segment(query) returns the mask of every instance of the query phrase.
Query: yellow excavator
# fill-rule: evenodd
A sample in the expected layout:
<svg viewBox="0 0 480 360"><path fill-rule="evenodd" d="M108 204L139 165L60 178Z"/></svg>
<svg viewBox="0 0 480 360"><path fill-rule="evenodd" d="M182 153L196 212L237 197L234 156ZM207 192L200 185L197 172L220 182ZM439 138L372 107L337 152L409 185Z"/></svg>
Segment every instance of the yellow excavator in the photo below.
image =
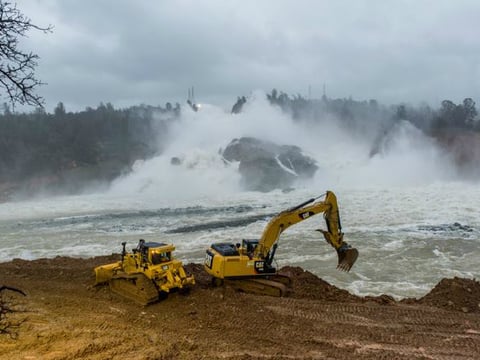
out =
<svg viewBox="0 0 480 360"><path fill-rule="evenodd" d="M108 283L111 290L120 295L136 302L141 305L147 305L164 298L172 291L177 290L187 290L196 283L192 275L187 274L181 261L174 258L172 254L175 248L172 244L168 244L153 242L147 242L140 238L138 245L129 253L125 250L126 242L121 243L123 247L120 261L110 264L100 266L95 268L95 285L105 284Z"/></svg>
<svg viewBox="0 0 480 360"><path fill-rule="evenodd" d="M294 207L281 212L270 220L259 240L244 239L241 244L221 243L215 243L207 250L204 265L206 272L212 276L212 280L215 285L227 284L235 289L246 292L275 296L283 296L287 294L290 281L288 277L277 273L276 268L272 265L281 233L291 226L323 212L328 230L316 229L323 233L326 241L336 249L338 256L338 263L337 268L347 272L351 269L358 257L358 250L344 242L336 196L333 192L327 190L324 200L317 200L322 196L310 199Z"/></svg>

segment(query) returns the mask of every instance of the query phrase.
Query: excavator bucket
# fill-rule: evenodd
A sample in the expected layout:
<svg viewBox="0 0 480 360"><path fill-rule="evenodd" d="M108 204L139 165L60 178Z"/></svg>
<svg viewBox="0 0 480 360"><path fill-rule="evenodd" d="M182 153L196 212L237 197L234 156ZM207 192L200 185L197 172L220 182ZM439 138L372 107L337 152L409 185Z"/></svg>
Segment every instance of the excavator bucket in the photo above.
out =
<svg viewBox="0 0 480 360"><path fill-rule="evenodd" d="M343 247L337 250L338 258L338 262L337 269L347 272L349 272L352 267L356 261L359 253L357 249L349 247L347 248L343 248Z"/></svg>
<svg viewBox="0 0 480 360"><path fill-rule="evenodd" d="M324 235L326 241L334 247L337 248L338 262L337 269L347 272L350 270L356 261L359 253L357 249L353 248L345 242L343 242L343 233L340 233L339 238L334 237L331 232L321 229L315 229ZM337 242L340 241L340 243Z"/></svg>

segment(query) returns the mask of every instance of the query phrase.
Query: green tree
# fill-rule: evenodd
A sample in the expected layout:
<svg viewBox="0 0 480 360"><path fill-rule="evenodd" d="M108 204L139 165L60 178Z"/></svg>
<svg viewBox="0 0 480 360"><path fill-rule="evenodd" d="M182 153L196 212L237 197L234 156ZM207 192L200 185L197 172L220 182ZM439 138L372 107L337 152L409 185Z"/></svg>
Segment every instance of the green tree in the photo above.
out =
<svg viewBox="0 0 480 360"><path fill-rule="evenodd" d="M474 121L478 113L475 107L475 102L470 98L464 98L463 102L464 122L467 127L473 127L474 123Z"/></svg>
<svg viewBox="0 0 480 360"><path fill-rule="evenodd" d="M61 102L59 102L55 108L54 111L55 117L63 117L66 113L66 111L63 103Z"/></svg>

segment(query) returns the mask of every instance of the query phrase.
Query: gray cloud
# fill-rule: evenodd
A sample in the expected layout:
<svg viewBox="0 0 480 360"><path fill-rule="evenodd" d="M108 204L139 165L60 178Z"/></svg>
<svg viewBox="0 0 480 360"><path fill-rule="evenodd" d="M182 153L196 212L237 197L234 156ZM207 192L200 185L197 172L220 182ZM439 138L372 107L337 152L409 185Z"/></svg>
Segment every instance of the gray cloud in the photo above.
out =
<svg viewBox="0 0 480 360"><path fill-rule="evenodd" d="M69 109L77 110L103 102L111 102L116 106L126 106L139 103L158 104L185 100L187 89L194 84L198 100L231 105L237 95L242 95L259 88L269 91L273 87L292 93L306 94L310 84L315 96L320 97L324 83L331 97L375 98L388 103L427 101L436 106L444 98L460 101L465 97L480 98L480 43L477 38L480 28L477 18L480 8L478 1L382 1L378 0L308 1L149 1L105 0L101 1L47 0L22 0L18 7L38 25L55 25L54 34L31 33L24 45L41 56L38 75L47 84L40 91L47 101L47 110L51 110L61 100Z"/></svg>

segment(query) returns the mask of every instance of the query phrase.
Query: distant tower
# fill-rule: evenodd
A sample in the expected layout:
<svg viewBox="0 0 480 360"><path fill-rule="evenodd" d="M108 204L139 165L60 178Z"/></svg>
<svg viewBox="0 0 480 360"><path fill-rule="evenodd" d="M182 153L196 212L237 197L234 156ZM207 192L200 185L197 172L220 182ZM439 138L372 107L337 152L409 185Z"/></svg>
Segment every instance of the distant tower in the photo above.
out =
<svg viewBox="0 0 480 360"><path fill-rule="evenodd" d="M308 99L311 100L311 86L309 83L308 90Z"/></svg>
<svg viewBox="0 0 480 360"><path fill-rule="evenodd" d="M324 82L323 87L323 91L322 100L325 101L327 100L326 91L326 86Z"/></svg>
<svg viewBox="0 0 480 360"><path fill-rule="evenodd" d="M194 88L193 86L190 88L188 88L188 96L187 101L192 102L190 103L195 103L194 94Z"/></svg>
<svg viewBox="0 0 480 360"><path fill-rule="evenodd" d="M195 111L199 111L198 110L200 106L199 104L196 104L194 94L194 88L192 85L192 87L188 89L188 97L187 102L191 108Z"/></svg>

